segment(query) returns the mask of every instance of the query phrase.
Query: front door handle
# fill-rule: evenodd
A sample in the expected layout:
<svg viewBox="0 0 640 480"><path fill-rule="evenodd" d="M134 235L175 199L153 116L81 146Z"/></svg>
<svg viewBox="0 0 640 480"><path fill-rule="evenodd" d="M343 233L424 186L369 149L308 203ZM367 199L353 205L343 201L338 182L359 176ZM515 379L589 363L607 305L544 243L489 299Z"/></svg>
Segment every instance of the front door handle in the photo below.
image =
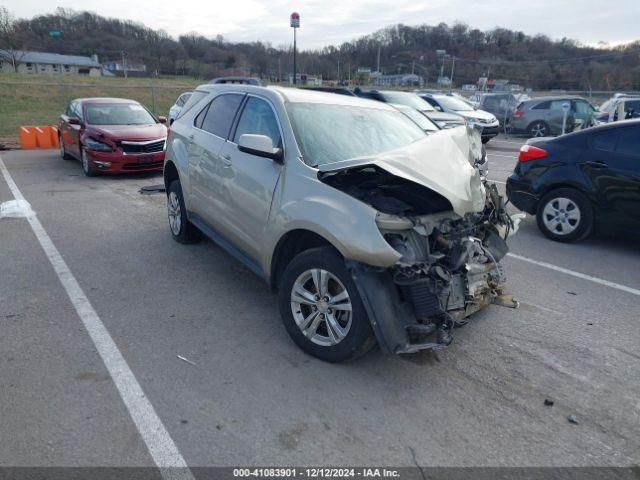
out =
<svg viewBox="0 0 640 480"><path fill-rule="evenodd" d="M601 169L608 168L608 165L605 163L601 161L589 161L585 163L591 167Z"/></svg>
<svg viewBox="0 0 640 480"><path fill-rule="evenodd" d="M194 138L194 134L189 134L191 135L188 135L189 140L192 141Z"/></svg>
<svg viewBox="0 0 640 480"><path fill-rule="evenodd" d="M222 162L226 165L224 166L231 166L232 162L231 161L231 156L227 154L223 154L225 155L221 155Z"/></svg>

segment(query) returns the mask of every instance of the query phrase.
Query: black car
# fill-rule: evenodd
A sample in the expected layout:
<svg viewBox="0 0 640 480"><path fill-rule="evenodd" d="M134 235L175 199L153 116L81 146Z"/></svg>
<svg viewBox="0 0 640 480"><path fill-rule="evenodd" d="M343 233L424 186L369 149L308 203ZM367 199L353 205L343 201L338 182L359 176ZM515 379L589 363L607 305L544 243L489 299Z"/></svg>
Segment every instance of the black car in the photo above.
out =
<svg viewBox="0 0 640 480"><path fill-rule="evenodd" d="M548 237L556 241L569 242L585 238L593 232L607 232L623 234L638 234L640 230L640 120L626 120L579 131L556 138L535 140L521 148L518 162L506 185L507 195L512 204L521 210L536 216L539 228Z"/></svg>
<svg viewBox="0 0 640 480"><path fill-rule="evenodd" d="M466 120L460 115L442 112L437 111L434 107L414 93L388 90L366 90L356 87L353 93L362 98L372 99L386 103L405 105L416 109L421 112L434 122L441 128L451 128L464 125Z"/></svg>

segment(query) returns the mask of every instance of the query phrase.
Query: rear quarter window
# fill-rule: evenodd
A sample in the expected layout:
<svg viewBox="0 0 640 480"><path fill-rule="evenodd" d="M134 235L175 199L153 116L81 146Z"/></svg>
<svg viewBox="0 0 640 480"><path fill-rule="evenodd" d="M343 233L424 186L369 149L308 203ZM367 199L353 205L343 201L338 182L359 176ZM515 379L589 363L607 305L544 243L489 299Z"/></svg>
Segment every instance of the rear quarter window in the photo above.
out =
<svg viewBox="0 0 640 480"><path fill-rule="evenodd" d="M536 105L535 105L530 109L541 110L547 110L551 108L551 102L549 101L544 101L546 102L541 102Z"/></svg>
<svg viewBox="0 0 640 480"><path fill-rule="evenodd" d="M619 132L617 130L613 130L592 135L590 142L591 148L596 150L608 152L612 152L615 150L616 144L618 137Z"/></svg>
<svg viewBox="0 0 640 480"><path fill-rule="evenodd" d="M207 96L210 92L200 91L195 91L189 98L184 105L184 106L177 117L178 118L182 117L185 114L194 106Z"/></svg>
<svg viewBox="0 0 640 480"><path fill-rule="evenodd" d="M636 127L630 128L621 129L620 131L616 148L616 152L618 152L627 155L640 156L640 127Z"/></svg>

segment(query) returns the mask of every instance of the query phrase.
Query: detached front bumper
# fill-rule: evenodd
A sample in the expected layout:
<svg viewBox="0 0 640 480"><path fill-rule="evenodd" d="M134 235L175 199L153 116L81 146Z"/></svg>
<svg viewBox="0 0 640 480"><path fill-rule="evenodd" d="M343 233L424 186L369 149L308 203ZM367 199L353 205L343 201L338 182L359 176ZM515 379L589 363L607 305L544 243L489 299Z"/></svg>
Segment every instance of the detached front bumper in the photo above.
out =
<svg viewBox="0 0 640 480"><path fill-rule="evenodd" d="M125 154L121 151L111 152L105 152L86 150L87 155L90 162L97 172L107 174L132 173L154 171L162 171L164 162L165 155L164 151L160 152L141 154Z"/></svg>
<svg viewBox="0 0 640 480"><path fill-rule="evenodd" d="M441 348L450 344L453 339L453 328L466 324L469 316L493 302L510 306L503 294L505 277L499 262L508 252L506 239L516 224L506 213L504 202L495 185L486 185L487 197L484 211L470 212L461 217L451 212L443 212L410 218L378 215L377 223L385 239L402 257L389 268L374 267L348 259L346 263L356 284L381 349L387 353L408 353L426 349Z"/></svg>
<svg viewBox="0 0 640 480"><path fill-rule="evenodd" d="M486 280L498 265L475 266L465 275L455 275L449 284L440 289L436 280L426 276L418 277L412 283L405 285L398 285L390 271L373 268L363 264L354 262L347 262L365 307L378 342L383 352L392 354L411 353L427 349L438 349L448 346L453 339L453 328L468 323L465 319L474 313L488 306L497 295L495 289Z"/></svg>

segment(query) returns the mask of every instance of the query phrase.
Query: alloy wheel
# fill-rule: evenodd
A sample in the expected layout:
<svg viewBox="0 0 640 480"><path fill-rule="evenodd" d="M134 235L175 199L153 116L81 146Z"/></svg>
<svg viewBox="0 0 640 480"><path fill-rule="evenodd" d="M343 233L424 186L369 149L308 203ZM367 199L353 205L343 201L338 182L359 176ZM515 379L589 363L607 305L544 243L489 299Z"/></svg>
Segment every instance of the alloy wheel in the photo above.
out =
<svg viewBox="0 0 640 480"><path fill-rule="evenodd" d="M531 131L532 137L544 137L546 134L546 127L544 123L536 123L531 127Z"/></svg>
<svg viewBox="0 0 640 480"><path fill-rule="evenodd" d="M178 197L174 191L169 192L167 207L168 207L168 216L170 228L174 236L179 236L181 229L181 212L180 203Z"/></svg>
<svg viewBox="0 0 640 480"><path fill-rule="evenodd" d="M342 282L329 271L321 269L309 269L300 274L293 284L291 294L291 308L294 319L301 332L313 343L323 346L333 346L341 342L348 334L352 324L352 304L347 290Z"/></svg>
<svg viewBox="0 0 640 480"><path fill-rule="evenodd" d="M581 217L581 213L577 204L570 199L562 197L551 199L545 206L542 213L542 219L545 226L549 231L558 235L569 235L577 229L580 223Z"/></svg>

